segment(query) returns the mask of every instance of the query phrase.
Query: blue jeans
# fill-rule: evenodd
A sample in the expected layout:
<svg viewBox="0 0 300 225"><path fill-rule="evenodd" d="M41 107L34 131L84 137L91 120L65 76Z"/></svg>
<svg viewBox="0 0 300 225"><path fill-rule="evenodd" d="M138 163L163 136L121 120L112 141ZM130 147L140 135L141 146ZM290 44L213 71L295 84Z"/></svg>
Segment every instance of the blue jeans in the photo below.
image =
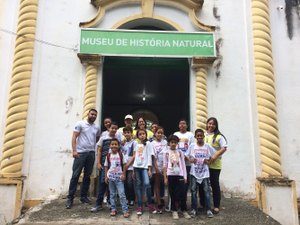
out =
<svg viewBox="0 0 300 225"><path fill-rule="evenodd" d="M99 174L99 180L98 189L98 193L96 202L96 206L102 206L103 201L105 193L106 193L107 188L107 184L105 182L105 169L102 169Z"/></svg>
<svg viewBox="0 0 300 225"><path fill-rule="evenodd" d="M210 193L209 178L204 178L201 184L197 183L197 180L192 174L190 178L191 184L192 209L196 210L197 212L197 189L198 187L202 189L204 193L204 199L206 210L210 210L211 209L210 198Z"/></svg>
<svg viewBox="0 0 300 225"><path fill-rule="evenodd" d="M138 207L142 207L143 203L143 186L144 188L146 193L147 199L147 203L150 204L151 204L152 200L151 195L151 187L148 173L148 169L140 168L134 168L134 170L136 181L137 188L136 189Z"/></svg>
<svg viewBox="0 0 300 225"><path fill-rule="evenodd" d="M72 176L70 182L69 188L69 192L67 198L71 200L73 200L76 191L79 178L82 171L84 168L84 173L81 190L81 197L87 197L90 183L90 177L92 173L95 159L95 154L94 150L89 152L83 153L79 153L79 157L74 159L72 170L73 170Z"/></svg>
<svg viewBox="0 0 300 225"><path fill-rule="evenodd" d="M219 208L220 206L221 197L221 193L219 181L219 178L221 170L219 169L214 169L210 168L209 170L210 176L209 181L210 179L210 183L212 190L212 194L214 206L215 208ZM205 205L204 198L204 193L202 189L200 187L199 189L200 199L200 203L203 207Z"/></svg>
<svg viewBox="0 0 300 225"><path fill-rule="evenodd" d="M109 180L110 198L111 210L116 210L116 205L115 201L117 194L118 193L120 200L120 201L122 208L122 212L124 213L128 212L127 200L126 200L124 184L123 181L119 180Z"/></svg>

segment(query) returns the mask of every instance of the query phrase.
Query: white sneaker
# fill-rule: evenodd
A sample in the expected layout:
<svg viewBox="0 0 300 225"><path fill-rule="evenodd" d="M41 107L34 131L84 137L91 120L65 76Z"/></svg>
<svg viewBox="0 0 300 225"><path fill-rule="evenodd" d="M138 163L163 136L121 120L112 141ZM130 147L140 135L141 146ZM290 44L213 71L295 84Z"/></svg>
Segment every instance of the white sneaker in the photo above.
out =
<svg viewBox="0 0 300 225"><path fill-rule="evenodd" d="M207 217L209 218L213 218L214 216L211 210L207 210Z"/></svg>
<svg viewBox="0 0 300 225"><path fill-rule="evenodd" d="M173 219L178 220L179 219L178 212L177 211L173 211L172 214Z"/></svg>
<svg viewBox="0 0 300 225"><path fill-rule="evenodd" d="M191 219L191 217L188 213L187 211L184 211L182 212L185 219Z"/></svg>
<svg viewBox="0 0 300 225"><path fill-rule="evenodd" d="M197 213L195 209L192 209L190 213L191 217L195 217Z"/></svg>

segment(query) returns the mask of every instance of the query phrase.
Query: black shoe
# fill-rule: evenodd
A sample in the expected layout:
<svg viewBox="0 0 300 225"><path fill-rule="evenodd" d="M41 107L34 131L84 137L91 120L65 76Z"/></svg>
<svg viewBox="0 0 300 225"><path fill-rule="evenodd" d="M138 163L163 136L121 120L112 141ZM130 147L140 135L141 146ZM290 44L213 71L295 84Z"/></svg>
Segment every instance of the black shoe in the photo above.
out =
<svg viewBox="0 0 300 225"><path fill-rule="evenodd" d="M68 209L71 209L73 205L73 200L72 199L68 199L65 206L67 210Z"/></svg>
<svg viewBox="0 0 300 225"><path fill-rule="evenodd" d="M84 203L91 204L91 200L86 197L81 197L80 200L81 203Z"/></svg>

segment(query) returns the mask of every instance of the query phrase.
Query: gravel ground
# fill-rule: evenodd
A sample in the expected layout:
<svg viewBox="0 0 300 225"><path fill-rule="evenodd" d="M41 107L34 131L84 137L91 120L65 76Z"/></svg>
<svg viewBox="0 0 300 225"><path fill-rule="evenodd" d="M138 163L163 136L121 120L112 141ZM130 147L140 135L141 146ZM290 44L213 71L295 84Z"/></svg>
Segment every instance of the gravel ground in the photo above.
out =
<svg viewBox="0 0 300 225"><path fill-rule="evenodd" d="M134 210L134 208L130 209L131 215L128 219L123 218L122 214L118 214L115 218L109 215L109 209L106 207L97 213L92 213L88 210L94 205L80 204L78 199L75 199L73 208L69 210L65 209L65 199L58 199L54 200L49 203L45 203L26 212L19 221L15 221L19 224L35 225L40 224L46 225L59 224L88 224L92 225L96 224L105 225L156 225L200 225L204 224L209 225L278 225L279 223L248 202L247 201L235 198L223 198L222 203L222 207L220 213L214 216L214 218L207 218L204 212L200 211L196 217L189 220L185 219L181 216L179 220L173 220L170 212L165 212L162 214L150 214L146 212L141 216L137 216ZM94 203L96 199L92 199Z"/></svg>

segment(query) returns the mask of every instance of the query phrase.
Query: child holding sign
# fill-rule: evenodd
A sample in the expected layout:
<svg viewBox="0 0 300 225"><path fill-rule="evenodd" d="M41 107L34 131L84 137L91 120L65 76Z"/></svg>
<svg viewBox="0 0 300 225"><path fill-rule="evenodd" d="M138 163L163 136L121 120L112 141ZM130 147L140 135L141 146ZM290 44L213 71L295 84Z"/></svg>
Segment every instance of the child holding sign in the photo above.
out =
<svg viewBox="0 0 300 225"><path fill-rule="evenodd" d="M215 149L208 144L204 144L204 131L201 129L197 129L195 132L195 137L197 142L191 144L186 155L189 159L191 163L191 168L190 173L192 201L192 206L191 215L196 217L197 209L197 189L199 185L203 189L204 193L204 199L205 205L207 212L207 216L210 218L214 217L212 211L211 213L210 198L209 173L209 169L208 164L210 163L210 159L215 153Z"/></svg>
<svg viewBox="0 0 300 225"><path fill-rule="evenodd" d="M117 193L119 195L123 213L123 217L128 218L129 216L127 202L125 194L124 183L125 178L126 180L126 170L124 170L123 165L126 164L123 155L120 150L120 145L118 139L114 138L113 138L110 143L110 147L111 151L107 156L104 164L105 168L105 182L109 185L110 193L111 212L110 216L115 216L117 213L115 201Z"/></svg>

